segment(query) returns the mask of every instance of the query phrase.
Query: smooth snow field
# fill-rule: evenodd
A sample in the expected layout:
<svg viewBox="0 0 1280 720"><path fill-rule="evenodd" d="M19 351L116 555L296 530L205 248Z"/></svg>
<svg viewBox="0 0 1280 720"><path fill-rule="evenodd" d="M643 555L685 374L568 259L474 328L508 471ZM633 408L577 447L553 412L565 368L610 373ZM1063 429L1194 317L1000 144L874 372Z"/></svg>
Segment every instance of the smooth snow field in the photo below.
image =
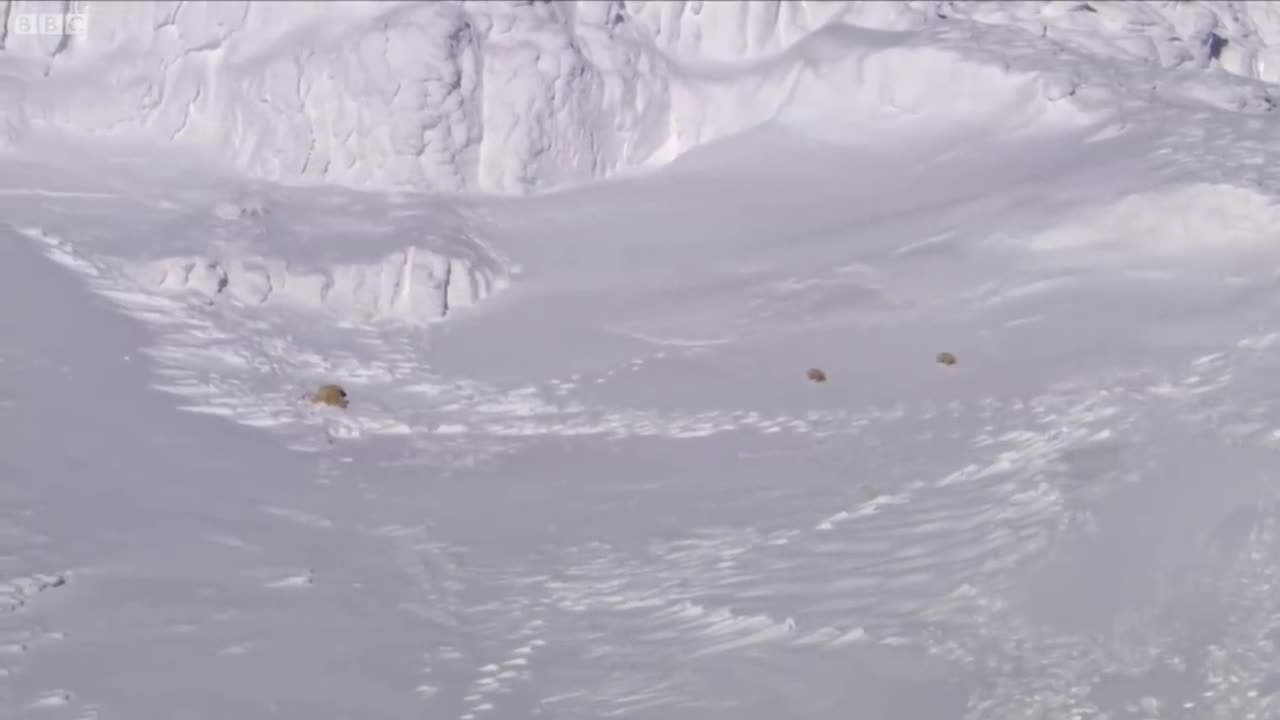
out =
<svg viewBox="0 0 1280 720"><path fill-rule="evenodd" d="M1115 720L1280 718L1280 3L1253 2L196 2L3 2L0 42L0 717L27 720L602 720ZM88 21L67 34L29 34L30 18L72 12ZM345 410L307 400L325 382L348 390Z"/></svg>

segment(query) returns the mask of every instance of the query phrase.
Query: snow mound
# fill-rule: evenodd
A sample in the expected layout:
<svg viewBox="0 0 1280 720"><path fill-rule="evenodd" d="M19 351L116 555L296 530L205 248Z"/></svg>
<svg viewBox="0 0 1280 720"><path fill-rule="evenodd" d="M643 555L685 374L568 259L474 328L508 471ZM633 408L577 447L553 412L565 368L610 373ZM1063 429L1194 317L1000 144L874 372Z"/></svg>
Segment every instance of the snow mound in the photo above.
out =
<svg viewBox="0 0 1280 720"><path fill-rule="evenodd" d="M1079 3L603 2L519 3L89 2L81 3L91 22L88 37L7 36L0 57L28 71L24 83L0 82L0 97L28 97L29 118L11 104L0 120L0 139L19 139L29 121L102 134L130 134L205 147L256 177L365 187L522 192L603 178L626 168L668 161L689 149L788 114L821 115L824 127L858 139L864 125L892 122L883 108L990 119L1012 110L1029 122L1046 112L1028 99L1029 73L1041 74L1042 97L1070 101L1082 85L1095 84L1121 96L1150 89L1149 68L1221 69L1252 80L1277 81L1280 10L1244 3ZM1192 87L1184 96L1234 109L1268 109L1263 90L1233 88L1230 98ZM1100 57L1135 67L1132 78L1088 65ZM1045 48L1060 57L1059 67L1018 66L1028 57L1046 57ZM11 18L42 6L19 0L8 4Z"/></svg>
<svg viewBox="0 0 1280 720"><path fill-rule="evenodd" d="M65 250L80 260L72 265L85 277L106 277L111 290L210 308L215 305L250 322L267 322L279 309L296 321L297 312L316 313L323 325L426 324L476 304L505 288L520 268L488 243L490 231L483 218L462 210L450 198L361 192L345 188L295 188L219 175L180 148L86 142L48 143L49 138L36 134L12 153L14 187L0 188L7 224L30 239L67 238Z"/></svg>
<svg viewBox="0 0 1280 720"><path fill-rule="evenodd" d="M349 320L396 320L425 323L445 317L451 310L474 305L505 285L505 276L458 258L451 258L419 247L411 246L370 263L340 265L324 269L310 270L293 266L283 259L258 257L233 258L223 262L207 257L172 257L146 263L135 269L134 277L145 286L167 292L195 292L209 299L226 298L246 306L269 305L302 310L326 310Z"/></svg>
<svg viewBox="0 0 1280 720"><path fill-rule="evenodd" d="M1089 208L1030 238L1009 238L1007 248L1052 256L1068 257L1078 265L1086 257L1097 263L1134 262L1145 265L1154 260L1174 260L1191 257L1198 263L1216 258L1235 263L1250 263L1256 252L1274 246L1280 227L1280 207L1272 197L1247 187L1202 183L1191 183L1126 195L1106 205Z"/></svg>

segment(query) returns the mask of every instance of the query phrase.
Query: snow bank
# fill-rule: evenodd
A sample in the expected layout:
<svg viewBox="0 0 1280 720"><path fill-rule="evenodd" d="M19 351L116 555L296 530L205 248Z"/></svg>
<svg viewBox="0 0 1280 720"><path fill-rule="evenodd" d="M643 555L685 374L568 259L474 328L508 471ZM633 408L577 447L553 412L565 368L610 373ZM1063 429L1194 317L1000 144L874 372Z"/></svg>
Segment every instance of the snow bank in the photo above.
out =
<svg viewBox="0 0 1280 720"><path fill-rule="evenodd" d="M1034 73L1013 72L987 63L969 61L946 49L907 42L881 32L834 24L815 33L766 64L757 63L751 74L735 74L716 82L687 83L675 86L674 97L685 111L675 118L665 159L671 159L702 144L771 121L779 121L834 143L883 147L915 146L924 139L944 143L958 136L993 133L1004 136L1032 127L1043 130L1089 122L1095 117L1068 102L1050 78Z"/></svg>
<svg viewBox="0 0 1280 720"><path fill-rule="evenodd" d="M108 290L135 298L169 297L164 304L212 304L257 321L277 315L276 310L319 312L321 323L433 322L504 289L520 268L492 245L491 228L481 216L460 210L451 198L410 194L361 192L339 187L298 188L222 175L176 147L72 141L53 147L44 144L48 137L36 134L8 155L11 187L0 189L0 203L6 223L38 243L65 237L66 251L79 260L68 265Z"/></svg>
<svg viewBox="0 0 1280 720"><path fill-rule="evenodd" d="M166 293L197 293L209 301L328 313L349 322L393 320L417 324L442 319L456 309L472 306L509 284L510 265L474 235L463 217L442 204L424 199L393 201L346 191L326 203L304 206L306 192L264 189L265 193L246 189L212 204L208 212L178 211L167 220L138 224L116 230L111 237L94 237L96 246L116 257L118 265L145 290ZM126 233L156 238L152 243L129 242Z"/></svg>
<svg viewBox="0 0 1280 720"><path fill-rule="evenodd" d="M31 121L99 133L141 134L215 149L237 167L258 177L376 187L521 192L604 177L622 168L669 160L690 148L788 114L856 138L863 114L882 124L896 112L955 114L977 121L977 111L994 106L1030 121L1049 112L1037 99L1068 100L1080 84L1116 82L1113 72L1077 67L1090 58L1127 63L1140 73L1153 67L1215 69L1266 82L1280 81L1280 8L1259 3L1104 3L580 2L171 2L121 3L80 2L91 21L88 37L5 35L2 58L31 72L30 88L0 85L0 101L26 92ZM1005 73L1035 43L1062 55L1066 76L1032 82L1027 73ZM8 115L0 114L0 136L17 139L28 121L8 102ZM3 3L9 19L50 6L24 0ZM1190 95L1228 108L1266 108L1264 103ZM992 37L989 28L1014 32Z"/></svg>
<svg viewBox="0 0 1280 720"><path fill-rule="evenodd" d="M142 264L133 271L134 278L146 286L163 291L194 291L210 299L226 298L244 305L270 305L305 310L324 310L349 320L395 320L424 323L443 318L454 309L473 305L505 285L507 278L458 258L453 258L412 246L373 262L348 264L316 269L298 267L278 258L240 257L220 261L206 256L166 258Z"/></svg>

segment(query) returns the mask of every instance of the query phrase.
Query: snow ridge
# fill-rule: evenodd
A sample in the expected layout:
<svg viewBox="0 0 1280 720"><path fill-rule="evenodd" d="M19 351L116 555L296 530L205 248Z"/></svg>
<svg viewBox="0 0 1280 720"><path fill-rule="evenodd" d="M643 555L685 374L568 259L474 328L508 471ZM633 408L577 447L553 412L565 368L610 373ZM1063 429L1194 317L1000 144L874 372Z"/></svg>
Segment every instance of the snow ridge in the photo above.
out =
<svg viewBox="0 0 1280 720"><path fill-rule="evenodd" d="M499 2L377 3L214 2L90 3L81 3L93 22L90 37L9 36L5 53L40 76L10 88L0 77L0 98L30 91L30 118L10 110L0 121L0 136L13 142L31 121L99 133L139 134L227 151L232 165L262 178L367 187L525 192L603 178L626 168L667 161L699 145L775 119L788 108L813 108L809 100L850 96L885 102L870 109L881 114L905 91L917 108L945 114L966 98L990 97L991 80L974 89L955 80L1024 70L1044 74L1040 96L1027 96L1017 78L998 95L1033 109L1048 101L1080 101L1085 85L1114 98L1157 86L1140 67L1189 68L1240 77L1224 91L1189 76L1178 80L1176 94L1241 111L1271 108L1269 85L1280 80L1280 10L1261 3L1007 3L615 2L503 3ZM835 28L871 31L854 42L852 56L872 56L893 48L895 61L869 61L849 75L850 44L824 50L823 32ZM1118 57L1139 70L1120 79L1090 63ZM1061 57L1060 68L1018 66L1047 49ZM827 104L823 117L856 122L848 106ZM4 3L11 16L39 4L20 0Z"/></svg>

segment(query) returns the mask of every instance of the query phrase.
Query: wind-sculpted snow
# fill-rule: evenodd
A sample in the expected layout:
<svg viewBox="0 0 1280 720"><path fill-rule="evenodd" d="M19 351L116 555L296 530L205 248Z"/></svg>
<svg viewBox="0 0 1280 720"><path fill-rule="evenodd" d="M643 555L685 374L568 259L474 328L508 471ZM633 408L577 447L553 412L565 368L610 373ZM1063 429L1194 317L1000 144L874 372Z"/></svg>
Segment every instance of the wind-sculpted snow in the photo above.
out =
<svg viewBox="0 0 1280 720"><path fill-rule="evenodd" d="M0 83L0 97L28 97L28 111L0 117L3 138L19 138L31 122L110 134L128 133L212 149L234 165L259 177L363 186L520 192L601 178L626 168L668 161L690 149L792 113L856 140L870 126L923 115L933 126L980 109L977 123L1043 115L1046 103L1116 100L1151 91L1251 112L1272 107L1269 88L1254 82L1220 83L1222 71L1272 84L1280 78L1276 44L1280 13L1262 3L1040 3L642 2L510 3L90 2L80 3L92 20L88 38L8 35L1 58L26 64L23 82ZM1151 67L1196 69L1212 75L1151 78ZM11 16L39 8L38 3L6 2Z"/></svg>
<svg viewBox="0 0 1280 720"><path fill-rule="evenodd" d="M0 172L0 437L0 715L19 717L300 717L830 719L1268 718L1278 713L1280 525L1273 470L1280 444L1277 214L1280 170L1272 108L1276 9L1265 3L292 3L93 3L90 39L6 35L0 76L0 141L9 138ZM348 407L312 404L317 385L338 382ZM559 192L492 197L571 184Z"/></svg>

